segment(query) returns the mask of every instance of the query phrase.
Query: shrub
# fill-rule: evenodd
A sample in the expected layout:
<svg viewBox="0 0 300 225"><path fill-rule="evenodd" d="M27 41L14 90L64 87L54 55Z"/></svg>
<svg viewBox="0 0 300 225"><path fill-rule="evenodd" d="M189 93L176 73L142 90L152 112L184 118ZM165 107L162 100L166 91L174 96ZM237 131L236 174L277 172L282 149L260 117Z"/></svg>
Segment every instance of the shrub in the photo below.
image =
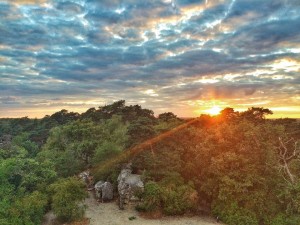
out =
<svg viewBox="0 0 300 225"><path fill-rule="evenodd" d="M190 184L181 184L179 185L169 184L167 185L162 187L162 198L163 212L168 215L178 215L186 213L188 211L192 211L197 208L196 207L198 199L197 197L197 193Z"/></svg>
<svg viewBox="0 0 300 225"><path fill-rule="evenodd" d="M144 192L142 195L143 199L143 203L138 205L136 208L139 211L151 212L152 211L159 210L161 207L161 187L155 182L151 181L147 183L146 182Z"/></svg>
<svg viewBox="0 0 300 225"><path fill-rule="evenodd" d="M149 212L158 210L162 210L164 214L171 215L178 215L183 214L188 211L191 211L195 209L198 201L198 196L191 183L185 185L183 180L179 174L171 174L166 177L159 183L151 181L147 183L146 182L144 194L142 195L144 202L137 207L138 210Z"/></svg>
<svg viewBox="0 0 300 225"><path fill-rule="evenodd" d="M12 224L19 224L30 225L41 224L42 219L44 214L45 208L47 204L47 197L39 192L37 191L36 191L16 201L11 210L10 211L10 219Z"/></svg>
<svg viewBox="0 0 300 225"><path fill-rule="evenodd" d="M213 214L218 217L227 224L230 225L258 225L259 223L255 214L251 211L241 207L239 207L237 203L232 203L229 205L218 203L213 206Z"/></svg>
<svg viewBox="0 0 300 225"><path fill-rule="evenodd" d="M73 177L69 178L61 179L56 182L50 186L50 192L52 192L52 208L54 212L60 220L65 222L68 221L72 221L80 219L83 217L85 211L85 207L82 203L86 196L88 195L84 189L84 182L80 181Z"/></svg>
<svg viewBox="0 0 300 225"><path fill-rule="evenodd" d="M289 216L283 213L281 213L276 216L277 217L272 218L272 219L269 224L272 225L299 225L300 223L300 217L299 215L295 215Z"/></svg>

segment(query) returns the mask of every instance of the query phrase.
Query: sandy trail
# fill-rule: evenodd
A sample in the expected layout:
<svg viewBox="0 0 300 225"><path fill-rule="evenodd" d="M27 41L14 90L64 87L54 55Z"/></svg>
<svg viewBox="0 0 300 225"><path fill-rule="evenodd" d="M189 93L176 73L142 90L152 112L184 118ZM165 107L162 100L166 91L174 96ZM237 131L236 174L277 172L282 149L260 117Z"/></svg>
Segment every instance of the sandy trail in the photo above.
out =
<svg viewBox="0 0 300 225"><path fill-rule="evenodd" d="M134 210L134 205L126 205L125 210L119 210L116 202L106 203L98 203L94 198L92 193L90 193L88 198L85 201L85 203L88 207L86 213L86 217L90 219L90 225L214 225L218 224L221 225L221 223L217 223L214 219L206 217L196 217L198 216L190 217L164 217L160 219L146 219L140 216L139 216L138 212ZM130 217L137 217L133 220L129 220Z"/></svg>

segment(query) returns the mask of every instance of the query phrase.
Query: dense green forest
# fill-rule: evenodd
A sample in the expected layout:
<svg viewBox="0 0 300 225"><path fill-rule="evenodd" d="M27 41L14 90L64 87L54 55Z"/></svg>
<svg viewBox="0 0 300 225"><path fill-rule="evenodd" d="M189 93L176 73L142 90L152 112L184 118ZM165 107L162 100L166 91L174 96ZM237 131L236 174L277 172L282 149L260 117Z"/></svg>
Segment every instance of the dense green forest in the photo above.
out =
<svg viewBox="0 0 300 225"><path fill-rule="evenodd" d="M132 161L134 172L142 174L145 182L145 192L140 194L143 200L137 207L137 210L148 212L161 212L167 215L179 215L187 213L206 213L214 215L227 224L231 225L296 225L300 224L300 126L297 119L283 119L269 120L264 117L272 112L268 109L252 107L243 112L237 112L230 108L223 109L218 116L201 115L197 118L185 120L179 118L170 111L155 117L153 111L137 105L126 106L125 101L121 100L112 104L89 109L81 114L62 110L41 119L20 118L16 119L0 119L0 225L16 224L33 225L40 224L45 212L52 209L61 221L77 220L84 215L84 208L78 203L86 197L83 183L74 176L86 169L90 168L96 180L110 180L114 185L122 163Z"/></svg>

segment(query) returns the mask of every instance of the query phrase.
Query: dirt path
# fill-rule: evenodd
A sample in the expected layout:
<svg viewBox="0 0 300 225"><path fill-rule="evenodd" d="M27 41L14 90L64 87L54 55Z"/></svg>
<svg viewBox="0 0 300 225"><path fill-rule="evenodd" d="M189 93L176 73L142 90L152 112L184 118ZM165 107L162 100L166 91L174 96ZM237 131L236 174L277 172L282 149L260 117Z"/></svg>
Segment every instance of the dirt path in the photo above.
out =
<svg viewBox="0 0 300 225"><path fill-rule="evenodd" d="M86 199L85 203L88 207L86 213L86 217L90 219L90 225L217 225L215 224L221 225L221 223L217 223L214 219L205 217L166 217L159 219L146 219L140 216L134 209L134 205L127 205L125 210L119 210L116 202L106 203L98 203L90 192L90 197ZM129 220L130 217L135 217L135 219Z"/></svg>

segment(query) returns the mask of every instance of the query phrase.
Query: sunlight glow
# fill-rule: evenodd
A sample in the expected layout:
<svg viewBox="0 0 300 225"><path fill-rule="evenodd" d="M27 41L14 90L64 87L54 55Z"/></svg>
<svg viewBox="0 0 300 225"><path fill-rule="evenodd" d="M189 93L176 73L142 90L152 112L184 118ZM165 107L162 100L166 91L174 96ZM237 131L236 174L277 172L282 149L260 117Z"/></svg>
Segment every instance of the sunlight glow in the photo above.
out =
<svg viewBox="0 0 300 225"><path fill-rule="evenodd" d="M205 111L211 115L218 115L220 113L221 109L219 106L213 106L213 107Z"/></svg>

